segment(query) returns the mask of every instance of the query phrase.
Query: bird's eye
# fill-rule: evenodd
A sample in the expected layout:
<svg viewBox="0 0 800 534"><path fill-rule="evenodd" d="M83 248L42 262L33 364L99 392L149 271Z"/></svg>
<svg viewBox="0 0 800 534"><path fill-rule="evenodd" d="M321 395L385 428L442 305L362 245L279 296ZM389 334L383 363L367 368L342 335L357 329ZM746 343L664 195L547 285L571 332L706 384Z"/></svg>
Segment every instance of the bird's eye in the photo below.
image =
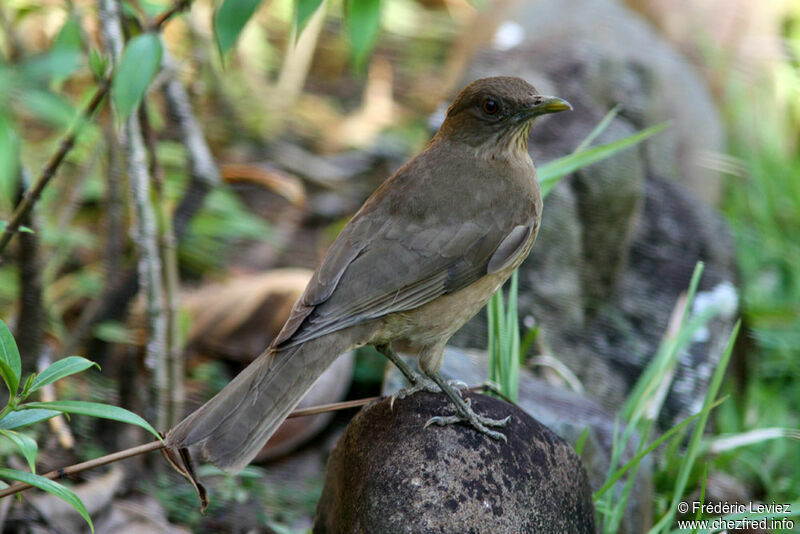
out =
<svg viewBox="0 0 800 534"><path fill-rule="evenodd" d="M482 110L489 115L493 115L499 111L499 105L494 99L488 98L482 102Z"/></svg>

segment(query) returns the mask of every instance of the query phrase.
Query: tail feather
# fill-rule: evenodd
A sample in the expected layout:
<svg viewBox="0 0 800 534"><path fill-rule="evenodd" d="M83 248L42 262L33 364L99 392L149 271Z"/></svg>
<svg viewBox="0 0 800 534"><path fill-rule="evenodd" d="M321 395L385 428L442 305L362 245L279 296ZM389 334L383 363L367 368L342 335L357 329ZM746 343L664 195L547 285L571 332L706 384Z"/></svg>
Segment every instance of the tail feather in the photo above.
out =
<svg viewBox="0 0 800 534"><path fill-rule="evenodd" d="M237 472L247 465L258 453L270 437L321 375L340 354L358 345L358 329L350 328L283 349L273 349L261 355L213 398L190 415L169 432L166 439L168 447L175 448L201 445L205 458L226 471Z"/></svg>

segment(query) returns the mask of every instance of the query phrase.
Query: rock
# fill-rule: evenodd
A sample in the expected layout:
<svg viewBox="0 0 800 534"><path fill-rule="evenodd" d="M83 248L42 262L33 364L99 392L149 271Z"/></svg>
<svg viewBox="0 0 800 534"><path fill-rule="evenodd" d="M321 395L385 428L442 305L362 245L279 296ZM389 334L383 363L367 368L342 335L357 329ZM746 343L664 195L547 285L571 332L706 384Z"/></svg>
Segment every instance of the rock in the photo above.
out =
<svg viewBox="0 0 800 534"><path fill-rule="evenodd" d="M398 401L391 410L388 399L371 405L360 412L351 422L330 456L324 487L315 518L313 533L489 533L550 532L595 533L591 491L585 472L572 447L540 423L513 406L493 398L470 393L473 407L483 415L498 418L511 414L512 420L504 430L509 443L493 440L464 425L423 428L429 417L452 412L449 400L439 394L420 393Z"/></svg>
<svg viewBox="0 0 800 534"><path fill-rule="evenodd" d="M531 133L530 150L537 165L573 151L614 104L623 107L596 143L613 141L668 119L673 125L648 141L566 176L545 199L542 226L532 254L520 268L519 310L522 324L538 321L543 349L562 360L582 382L587 392L614 413L658 348L679 295L687 289L695 263L702 260L706 266L699 290L714 295L735 281L733 246L726 227L712 208L720 193L719 174L699 164L704 154L724 150L722 124L708 88L689 63L641 17L613 0L542 0L534 3L517 1L503 16L501 26L515 25L521 38L512 48L485 48L474 62L464 80L511 72L532 82L543 93L556 94L572 102L575 112L540 119ZM667 428L696 410L732 325L734 308L710 326L707 335L693 342L683 354L660 421ZM483 312L452 339L458 347L486 348L486 318Z"/></svg>
<svg viewBox="0 0 800 534"><path fill-rule="evenodd" d="M592 491L598 490L607 480L612 454L616 422L614 416L585 394L551 384L537 378L528 370L523 368L520 373L518 406L572 445L577 443L584 431L589 430L581 454L581 460L587 472ZM653 464L650 457L646 457L640 463L629 499L625 515L618 527L617 534L637 534L648 531L652 526L654 494L653 481ZM445 350L445 357L441 372L446 379L457 379L472 385L484 383L488 377L488 360L485 351L470 351L447 346ZM394 366L389 366L382 394L388 396L407 385L403 376ZM622 463L626 462L636 454L636 450L630 446L622 455ZM628 478L622 478L613 490L620 494ZM402 356L412 368L416 365L415 357Z"/></svg>

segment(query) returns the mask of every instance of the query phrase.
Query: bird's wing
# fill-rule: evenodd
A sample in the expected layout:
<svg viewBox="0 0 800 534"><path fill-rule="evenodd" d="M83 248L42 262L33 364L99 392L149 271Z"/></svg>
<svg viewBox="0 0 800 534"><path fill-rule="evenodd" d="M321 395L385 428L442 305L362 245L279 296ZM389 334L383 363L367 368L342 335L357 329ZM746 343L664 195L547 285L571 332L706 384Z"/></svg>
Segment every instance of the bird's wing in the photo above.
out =
<svg viewBox="0 0 800 534"><path fill-rule="evenodd" d="M471 284L488 273L497 271L512 263L523 251L527 239L536 228L533 218L520 226L489 213L467 222L445 218L418 219L412 222L402 215L368 214L358 215L350 222L329 251L276 341L276 345L291 346L349 326L392 313L417 308L442 295L454 292Z"/></svg>

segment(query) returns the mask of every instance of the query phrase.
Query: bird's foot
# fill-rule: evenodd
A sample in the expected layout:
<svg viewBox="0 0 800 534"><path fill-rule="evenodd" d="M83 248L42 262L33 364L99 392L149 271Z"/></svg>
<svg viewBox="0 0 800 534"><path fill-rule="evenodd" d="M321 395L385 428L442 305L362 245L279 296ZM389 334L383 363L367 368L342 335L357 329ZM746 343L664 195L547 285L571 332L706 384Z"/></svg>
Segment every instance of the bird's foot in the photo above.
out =
<svg viewBox="0 0 800 534"><path fill-rule="evenodd" d="M459 423L467 423L480 432L494 439L502 440L507 443L507 438L503 433L493 430L488 427L496 427L501 428L506 426L510 420L510 416L503 419L494 419L479 415L471 408L471 401L468 397L463 403L464 407L455 402L458 411L458 415L446 416L438 416L430 418L425 424L425 428L431 425L437 425L442 426Z"/></svg>
<svg viewBox="0 0 800 534"><path fill-rule="evenodd" d="M440 387L432 380L422 375L416 374L412 385L402 389L390 397L390 409L393 409L393 406L396 400L401 400L414 394L421 391L426 391L434 393L441 393L442 391Z"/></svg>

